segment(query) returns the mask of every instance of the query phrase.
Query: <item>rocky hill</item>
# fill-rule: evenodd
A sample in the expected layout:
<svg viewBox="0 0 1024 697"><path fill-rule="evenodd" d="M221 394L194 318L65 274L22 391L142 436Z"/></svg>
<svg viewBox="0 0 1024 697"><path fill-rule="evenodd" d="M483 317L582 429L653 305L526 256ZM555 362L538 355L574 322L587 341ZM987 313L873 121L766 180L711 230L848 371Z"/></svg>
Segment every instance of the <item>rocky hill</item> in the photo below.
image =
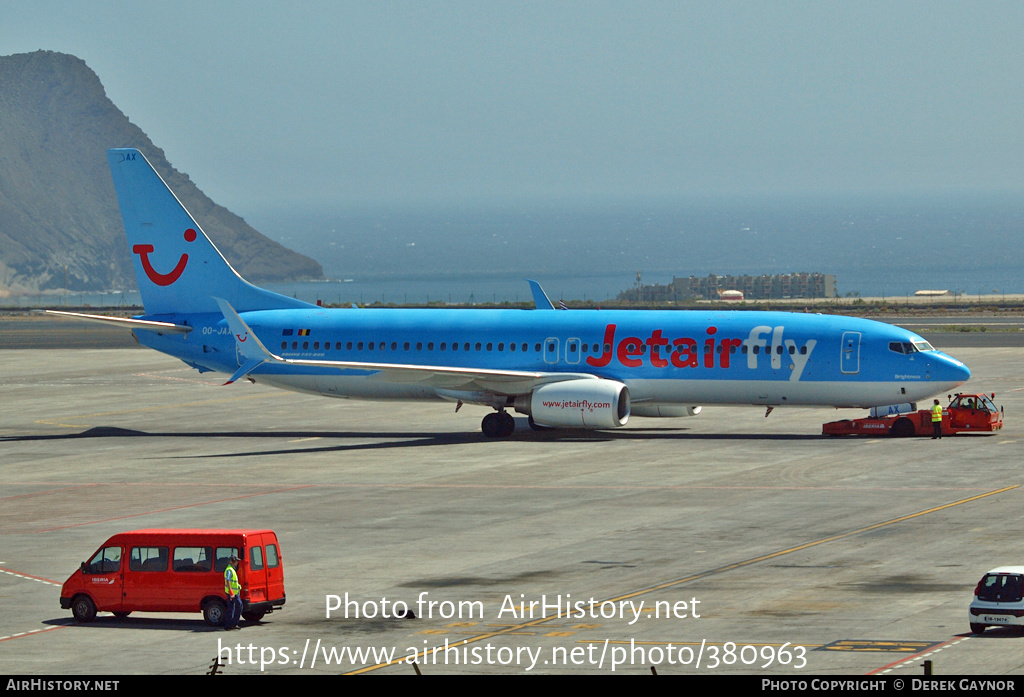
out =
<svg viewBox="0 0 1024 697"><path fill-rule="evenodd" d="M161 150L108 99L97 75L80 58L55 52L43 51L0 57L0 295L51 289L90 290L125 289L137 287L104 151L111 147L136 147L142 151L238 272L251 281L322 278L322 269L317 262L288 249L260 234L236 215L212 202L187 177L170 166Z"/></svg>

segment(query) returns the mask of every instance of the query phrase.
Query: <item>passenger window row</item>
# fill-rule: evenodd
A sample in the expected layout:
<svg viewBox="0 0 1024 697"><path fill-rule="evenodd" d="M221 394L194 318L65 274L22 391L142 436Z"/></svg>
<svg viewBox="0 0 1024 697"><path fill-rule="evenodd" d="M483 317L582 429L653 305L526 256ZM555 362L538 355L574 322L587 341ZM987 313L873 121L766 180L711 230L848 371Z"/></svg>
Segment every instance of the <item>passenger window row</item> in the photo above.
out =
<svg viewBox="0 0 1024 697"><path fill-rule="evenodd" d="M442 342L438 345L433 342L403 342L400 350L409 351L415 346L415 351L432 351L436 350L456 352L460 350L467 352L472 350L493 352L496 345L492 342L483 343L479 342ZM341 351L343 346L345 351L387 351L389 347L388 342L343 342L338 341L333 344L333 350ZM332 348L331 342L315 342L281 341L281 349L303 350L309 350L330 352ZM511 351L527 352L530 348L527 342L511 343L498 342L496 346L498 352ZM611 352L611 344L580 344L580 349L583 354L591 353L598 354ZM668 354L675 352L684 353L695 349L697 344L683 344L658 347ZM916 351L911 343L901 345L897 342L892 342L889 349L902 353L910 353ZM787 351L790 355L798 353L795 345L785 346L777 345L774 352L780 355ZM715 352L721 354L725 348L720 343L715 347L705 343L703 353ZM647 344L628 344L631 352L647 353ZM391 351L399 351L399 342L393 341L389 343ZM739 348L739 352L745 355L750 351L748 345L744 344ZM534 343L533 351L539 353L542 349L542 343ZM737 345L729 345L729 354L736 354L738 349ZM751 352L756 355L761 353L761 346L754 345ZM799 354L806 355L808 349L806 345L799 348ZM575 343L569 343L568 350L574 353L577 349ZM555 351L555 344L548 344L548 351ZM764 354L771 354L771 347L764 347Z"/></svg>
<svg viewBox="0 0 1024 697"><path fill-rule="evenodd" d="M517 351L526 352L530 350L528 342L512 343L476 342L442 342L438 345L433 342L403 342L400 350L409 351L415 347L415 351L460 351L494 351L496 346L497 351ZM388 351L389 343L384 341L376 342L354 342L350 341L343 343L339 341L333 344L333 350L341 351L343 346L346 351ZM328 352L332 350L332 342L313 342L281 341L281 349L286 351L289 347L294 350L309 350L323 350ZM390 351L399 351L400 343L393 340L390 345ZM540 352L542 348L542 343L534 343L534 352Z"/></svg>
<svg viewBox="0 0 1024 697"><path fill-rule="evenodd" d="M131 548L129 558L129 570L144 572L166 572L169 566L175 572L213 572L223 573L232 555L238 555L239 549L234 547L217 547L215 551L213 547L175 547L173 555L169 555L169 548L164 546L146 547L139 546ZM95 574L114 573L120 571L121 547L102 548L83 569L86 573ZM265 561L262 547L256 546L249 548L249 569L256 570L279 567L280 563L276 545L267 545Z"/></svg>

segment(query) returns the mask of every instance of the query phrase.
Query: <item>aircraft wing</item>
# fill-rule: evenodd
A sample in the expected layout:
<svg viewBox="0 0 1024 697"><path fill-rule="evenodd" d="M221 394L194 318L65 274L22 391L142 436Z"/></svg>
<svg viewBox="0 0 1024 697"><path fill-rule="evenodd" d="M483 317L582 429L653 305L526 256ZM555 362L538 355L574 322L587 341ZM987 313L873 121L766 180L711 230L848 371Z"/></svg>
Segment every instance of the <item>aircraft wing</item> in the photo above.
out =
<svg viewBox="0 0 1024 697"><path fill-rule="evenodd" d="M284 359L271 354L273 362L288 365L332 368L341 371L353 370L374 372L367 378L394 383L414 383L449 391L481 391L501 395L523 394L542 384L577 379L599 379L592 374L578 373L561 373L497 370L436 366L338 361L326 361L295 359Z"/></svg>
<svg viewBox="0 0 1024 697"><path fill-rule="evenodd" d="M186 334L192 330L192 326L181 325L165 322L114 317L50 310L46 310L45 313L73 319L105 324L130 329L140 329L148 331L153 331L159 334L174 333Z"/></svg>
<svg viewBox="0 0 1024 697"><path fill-rule="evenodd" d="M338 361L283 358L269 351L226 300L215 298L234 336L243 364L225 384L230 384L264 364L269 364L327 368L342 371L366 371L373 374L367 377L385 382L414 383L449 391L479 391L502 395L523 394L542 384L578 379L601 379L589 373L563 373L524 371L352 361Z"/></svg>

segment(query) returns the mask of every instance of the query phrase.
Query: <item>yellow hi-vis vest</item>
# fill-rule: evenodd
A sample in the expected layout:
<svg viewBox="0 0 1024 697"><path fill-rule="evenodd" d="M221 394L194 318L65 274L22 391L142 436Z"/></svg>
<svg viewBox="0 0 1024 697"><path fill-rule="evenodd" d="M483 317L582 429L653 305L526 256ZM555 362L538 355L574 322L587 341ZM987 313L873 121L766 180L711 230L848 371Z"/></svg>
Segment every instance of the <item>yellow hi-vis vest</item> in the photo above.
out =
<svg viewBox="0 0 1024 697"><path fill-rule="evenodd" d="M943 409L940 404L934 404L931 409L931 418L932 422L941 422Z"/></svg>
<svg viewBox="0 0 1024 697"><path fill-rule="evenodd" d="M226 595L231 596L238 595L240 592L240 586L237 574L234 568L229 564L226 568L224 574L224 591Z"/></svg>

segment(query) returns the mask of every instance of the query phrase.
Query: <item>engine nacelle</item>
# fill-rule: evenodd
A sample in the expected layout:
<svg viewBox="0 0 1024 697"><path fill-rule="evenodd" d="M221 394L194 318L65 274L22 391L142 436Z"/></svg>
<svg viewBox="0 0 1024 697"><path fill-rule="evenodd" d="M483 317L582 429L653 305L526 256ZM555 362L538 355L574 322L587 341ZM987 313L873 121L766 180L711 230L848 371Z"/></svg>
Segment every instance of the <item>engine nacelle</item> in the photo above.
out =
<svg viewBox="0 0 1024 697"><path fill-rule="evenodd" d="M690 406L647 404L635 404L631 406L631 414L640 417L690 417L698 415L702 411L702 406Z"/></svg>
<svg viewBox="0 0 1024 697"><path fill-rule="evenodd" d="M626 385L616 381L600 379L577 379L543 385L535 389L531 394L518 397L515 402L516 412L529 414L537 425L558 428L608 429L624 426L630 414L630 395Z"/></svg>

